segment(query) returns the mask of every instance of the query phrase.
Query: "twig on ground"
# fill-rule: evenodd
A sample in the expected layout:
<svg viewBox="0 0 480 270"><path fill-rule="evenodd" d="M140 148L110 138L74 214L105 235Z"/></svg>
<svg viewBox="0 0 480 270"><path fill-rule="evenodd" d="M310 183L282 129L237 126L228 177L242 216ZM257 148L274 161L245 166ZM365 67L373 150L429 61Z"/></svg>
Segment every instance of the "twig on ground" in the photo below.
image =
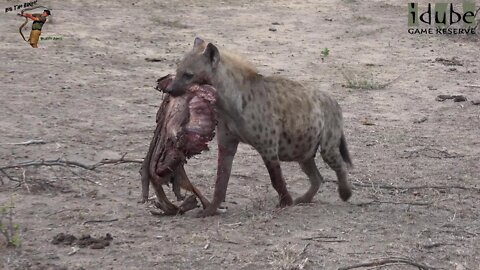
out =
<svg viewBox="0 0 480 270"><path fill-rule="evenodd" d="M339 237L333 236L312 236L310 237L303 237L299 239L304 240L313 240L319 242L327 242L325 243L334 242L347 242L347 240L343 239L336 239Z"/></svg>
<svg viewBox="0 0 480 270"><path fill-rule="evenodd" d="M409 150L405 150L401 157L399 158L406 158L404 159L412 158L416 158L420 156L424 156L430 158L443 159L450 158L454 158L465 157L463 156L465 155L452 152L452 153L447 150L443 149L439 149L428 147L424 147L424 148Z"/></svg>
<svg viewBox="0 0 480 270"><path fill-rule="evenodd" d="M43 140L37 140L31 139L33 140L23 141L25 142L11 143L1 143L0 145L26 145L41 144L45 144L47 143Z"/></svg>
<svg viewBox="0 0 480 270"><path fill-rule="evenodd" d="M98 220L89 220L84 222L83 225L90 223L104 223L118 221L119 219L117 218L113 218L115 219Z"/></svg>
<svg viewBox="0 0 480 270"><path fill-rule="evenodd" d="M96 181L94 181L82 176L74 171L73 169L69 168L69 171L76 176L83 180L97 185L102 186L102 184Z"/></svg>
<svg viewBox="0 0 480 270"><path fill-rule="evenodd" d="M22 169L22 183L26 188L29 194L30 193L31 193L29 186L26 180L26 171L23 167Z"/></svg>
<svg viewBox="0 0 480 270"><path fill-rule="evenodd" d="M480 188L457 185L429 185L407 186L401 186L387 185L376 183L371 182L373 183L366 184L359 182L352 182L352 185L360 187L368 187L386 189L408 190L425 189L439 189L443 190L448 189L454 189L469 190L480 191ZM337 183L337 181L332 180L328 180L325 182L330 182Z"/></svg>
<svg viewBox="0 0 480 270"><path fill-rule="evenodd" d="M428 249L430 249L442 246L451 245L455 245L451 243L443 243L439 242L441 243L437 243L427 244L423 245L423 248Z"/></svg>
<svg viewBox="0 0 480 270"><path fill-rule="evenodd" d="M225 226L234 227L241 226L244 224L241 222L238 222L234 223L228 224L224 224Z"/></svg>
<svg viewBox="0 0 480 270"><path fill-rule="evenodd" d="M306 251L310 244L311 243L307 243L304 247L299 255L300 256L302 256L306 254Z"/></svg>
<svg viewBox="0 0 480 270"><path fill-rule="evenodd" d="M372 200L374 201L359 203L353 205L359 206L363 206L373 204L404 204L408 205L425 206L433 204L430 202L400 202L386 201Z"/></svg>
<svg viewBox="0 0 480 270"><path fill-rule="evenodd" d="M73 210L71 209L61 209L63 210L56 211L45 216L48 217L49 217L63 212Z"/></svg>
<svg viewBox="0 0 480 270"><path fill-rule="evenodd" d="M0 172L4 174L6 178L7 177L10 181L15 182L20 182L20 181L13 178L2 169L0 167ZM4 179L0 178L2 185L4 184L3 180Z"/></svg>
<svg viewBox="0 0 480 270"><path fill-rule="evenodd" d="M301 270L303 270L304 269L306 264L308 263L309 259L310 258L306 257L298 264L297 268ZM304 257L302 256L306 255L307 248L309 247L310 243L307 243L304 247L300 254L299 253L299 257Z"/></svg>
<svg viewBox="0 0 480 270"><path fill-rule="evenodd" d="M378 266L401 263L406 264L407 264L418 267L419 269L426 270L431 270L436 268L420 263L416 262L408 258L402 257L387 257L389 258L376 259L369 262L366 262L353 265L344 267L341 267L337 270L346 270L358 268L370 267L374 266Z"/></svg>
<svg viewBox="0 0 480 270"><path fill-rule="evenodd" d="M465 87L478 88L480 88L480 85L467 85L469 84L465 85Z"/></svg>

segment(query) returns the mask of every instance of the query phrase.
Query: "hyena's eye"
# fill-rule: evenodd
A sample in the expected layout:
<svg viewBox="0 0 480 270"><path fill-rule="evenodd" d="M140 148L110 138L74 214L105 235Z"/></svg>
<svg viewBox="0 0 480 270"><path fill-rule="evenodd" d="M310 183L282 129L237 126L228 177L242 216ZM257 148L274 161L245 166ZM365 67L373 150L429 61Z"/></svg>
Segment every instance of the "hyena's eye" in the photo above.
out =
<svg viewBox="0 0 480 270"><path fill-rule="evenodd" d="M182 78L186 80L190 80L192 79L194 75L191 73L185 72L182 76L184 77Z"/></svg>

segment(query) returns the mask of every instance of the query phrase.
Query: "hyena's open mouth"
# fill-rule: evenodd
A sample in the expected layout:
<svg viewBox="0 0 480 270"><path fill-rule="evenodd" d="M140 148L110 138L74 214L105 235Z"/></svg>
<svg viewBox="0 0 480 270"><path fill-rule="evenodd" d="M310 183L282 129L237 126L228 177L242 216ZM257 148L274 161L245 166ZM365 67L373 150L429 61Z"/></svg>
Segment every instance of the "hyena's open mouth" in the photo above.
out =
<svg viewBox="0 0 480 270"><path fill-rule="evenodd" d="M209 203L190 182L183 167L187 159L208 149L207 143L213 139L216 123L216 113L215 108L216 96L215 89L209 85L193 85L188 88L183 95L175 97L167 94L164 99L157 113L157 126L141 171L142 179L142 200L145 201L148 197L149 182L153 184L158 200L157 206L168 215L182 213L197 207L197 202L194 195L186 199L179 207L170 202L164 193L162 185L172 183L174 192L178 200L184 199L180 192L180 187L192 192L198 197L205 209ZM174 75L168 75L159 79L156 89L164 92L174 79Z"/></svg>

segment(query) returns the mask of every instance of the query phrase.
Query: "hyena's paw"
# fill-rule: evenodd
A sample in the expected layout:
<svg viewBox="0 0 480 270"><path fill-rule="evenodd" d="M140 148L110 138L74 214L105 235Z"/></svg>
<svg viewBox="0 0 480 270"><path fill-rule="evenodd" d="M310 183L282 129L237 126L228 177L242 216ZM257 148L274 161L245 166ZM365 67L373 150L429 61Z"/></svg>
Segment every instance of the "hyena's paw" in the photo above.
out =
<svg viewBox="0 0 480 270"><path fill-rule="evenodd" d="M277 208L285 208L285 207L293 205L293 202L292 197L288 194L282 197L277 205Z"/></svg>
<svg viewBox="0 0 480 270"><path fill-rule="evenodd" d="M213 216L218 214L217 208L215 207L211 207L211 205L205 209L199 212L196 216L198 218L203 218Z"/></svg>
<svg viewBox="0 0 480 270"><path fill-rule="evenodd" d="M344 187L339 187L338 190L340 197L343 201L348 201L352 194L352 191L350 187L348 186Z"/></svg>

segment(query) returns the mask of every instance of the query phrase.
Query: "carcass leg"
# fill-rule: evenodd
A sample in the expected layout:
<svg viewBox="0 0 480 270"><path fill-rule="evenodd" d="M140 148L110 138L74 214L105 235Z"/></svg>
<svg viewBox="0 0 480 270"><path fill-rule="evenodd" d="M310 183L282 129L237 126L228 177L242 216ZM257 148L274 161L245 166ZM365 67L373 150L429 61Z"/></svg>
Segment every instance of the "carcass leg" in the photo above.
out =
<svg viewBox="0 0 480 270"><path fill-rule="evenodd" d="M192 185L186 173L183 165L180 165L175 172L175 177L174 181L181 187L186 190L191 192L197 197L198 197L201 202L204 209L208 207L210 203L201 193L197 188Z"/></svg>

